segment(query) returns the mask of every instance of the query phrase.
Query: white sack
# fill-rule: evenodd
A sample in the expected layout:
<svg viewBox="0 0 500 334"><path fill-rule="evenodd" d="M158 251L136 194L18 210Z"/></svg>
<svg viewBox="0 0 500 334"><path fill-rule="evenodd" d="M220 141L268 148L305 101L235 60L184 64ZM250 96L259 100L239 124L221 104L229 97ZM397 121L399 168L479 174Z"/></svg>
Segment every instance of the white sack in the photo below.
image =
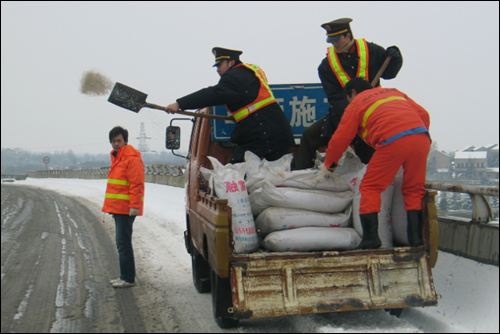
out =
<svg viewBox="0 0 500 334"><path fill-rule="evenodd" d="M341 192L351 189L350 188L346 181L340 176L326 170L310 169L291 171L286 171L276 168L272 168L268 162L262 165L258 173L247 179L247 188L250 193L261 187L264 182L268 182L276 186L290 187L304 189L313 189L334 191Z"/></svg>
<svg viewBox="0 0 500 334"><path fill-rule="evenodd" d="M261 165L261 160L257 155L250 151L246 151L244 155L244 158L247 165L246 172L246 178L252 177L258 173Z"/></svg>
<svg viewBox="0 0 500 334"><path fill-rule="evenodd" d="M399 246L409 246L408 238L407 233L407 214L404 205L404 198L402 193L403 173L404 173L403 168L400 168L394 179L394 191L392 201L391 219L393 228L393 239L395 244Z"/></svg>
<svg viewBox="0 0 500 334"><path fill-rule="evenodd" d="M362 163L359 157L355 154L353 150L349 147L343 154L341 158L338 163L338 165L335 169L334 174L338 175L346 181L353 190L356 188L357 179L356 177L359 173L362 170L367 166Z"/></svg>
<svg viewBox="0 0 500 334"><path fill-rule="evenodd" d="M288 208L272 207L266 209L258 215L255 221L257 229L258 235L263 237L272 232L288 229L291 229L305 227L347 227L351 225L351 215L352 207L350 205L343 213L328 214L305 210Z"/></svg>
<svg viewBox="0 0 500 334"><path fill-rule="evenodd" d="M314 251L348 250L353 249L360 243L361 239L358 234L353 228L310 227L304 227L295 229L273 232L266 237L262 244L264 248L271 251L282 252L295 251L299 252Z"/></svg>
<svg viewBox="0 0 500 334"><path fill-rule="evenodd" d="M381 193L381 207L378 216L379 225L378 229L379 237L382 242L381 248L392 248L393 244L393 237L391 221L391 213L392 199L394 188L394 181ZM354 186L355 190L353 202L353 225L356 231L362 236L362 228L359 214L361 195L359 187L367 168L367 165L357 173L359 174L353 176L351 181L347 181Z"/></svg>
<svg viewBox="0 0 500 334"><path fill-rule="evenodd" d="M256 190L250 194L250 199L253 215L258 216L264 210L269 207L283 207L307 210L325 213L338 213L344 211L351 202L353 198L353 191L335 192L320 190L308 190L295 188L281 187L276 187L268 182L264 182L261 188Z"/></svg>
<svg viewBox="0 0 500 334"><path fill-rule="evenodd" d="M320 169L322 165L324 166L325 157L325 153L322 153L318 151L316 151L316 157L314 162L315 164L313 168L316 169Z"/></svg>
<svg viewBox="0 0 500 334"><path fill-rule="evenodd" d="M223 166L215 157L208 157L214 167L213 178L214 188L216 195L220 198L228 200L228 204L232 210L232 227L234 246L235 253L249 253L258 249L259 245L258 237L256 232L254 220L244 179L246 163L230 164Z"/></svg>
<svg viewBox="0 0 500 334"><path fill-rule="evenodd" d="M262 166L267 163L270 167L274 169L276 168L282 171L291 171L291 163L293 159L293 154L287 154L277 160L273 161L268 161L265 159L261 160L259 156L250 151L245 151L245 162L247 163L246 176L247 180L257 174Z"/></svg>

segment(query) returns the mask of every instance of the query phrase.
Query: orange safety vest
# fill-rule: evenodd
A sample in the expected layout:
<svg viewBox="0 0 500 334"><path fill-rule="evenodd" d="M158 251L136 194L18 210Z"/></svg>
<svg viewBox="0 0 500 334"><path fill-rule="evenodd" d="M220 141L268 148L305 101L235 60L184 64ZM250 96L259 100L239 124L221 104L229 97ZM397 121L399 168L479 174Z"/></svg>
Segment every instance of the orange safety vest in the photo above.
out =
<svg viewBox="0 0 500 334"><path fill-rule="evenodd" d="M104 204L102 210L104 212L116 214L129 214L131 208L135 208L140 210L138 215L142 215L143 211L144 195L144 167L140 152L130 145L124 145L115 156L111 153L111 167L109 172Z"/></svg>
<svg viewBox="0 0 500 334"><path fill-rule="evenodd" d="M242 63L234 67L244 66L249 69L253 71L261 83L258 96L253 102L238 110L234 112L230 111L234 118L237 123L252 113L276 101L276 100L270 88L265 74L263 70L258 66L254 64L250 64Z"/></svg>
<svg viewBox="0 0 500 334"><path fill-rule="evenodd" d="M369 56L368 47L367 43L365 39L356 39L355 41L359 58L357 72L356 77L360 77L365 79L369 82L369 76L368 72L369 66ZM335 52L334 45L328 48L327 54L330 66L337 78L343 88L351 79L351 78L345 71L339 61L337 52Z"/></svg>

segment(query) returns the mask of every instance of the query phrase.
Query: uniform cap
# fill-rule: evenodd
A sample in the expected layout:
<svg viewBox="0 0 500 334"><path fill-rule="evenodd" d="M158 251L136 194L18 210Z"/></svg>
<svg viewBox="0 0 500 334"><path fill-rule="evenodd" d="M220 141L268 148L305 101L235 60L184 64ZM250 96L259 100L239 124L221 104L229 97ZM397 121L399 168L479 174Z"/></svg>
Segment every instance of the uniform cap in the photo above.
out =
<svg viewBox="0 0 500 334"><path fill-rule="evenodd" d="M215 59L215 64L212 66L216 66L219 63L224 60L232 60L239 61L239 57L243 52L238 50L234 50L218 47L214 47L212 50L213 55L214 53Z"/></svg>
<svg viewBox="0 0 500 334"><path fill-rule="evenodd" d="M326 23L325 23L320 26L326 30L327 38L327 42L329 43L333 43L336 41L344 34L351 31L349 23L352 22L352 18L342 18Z"/></svg>

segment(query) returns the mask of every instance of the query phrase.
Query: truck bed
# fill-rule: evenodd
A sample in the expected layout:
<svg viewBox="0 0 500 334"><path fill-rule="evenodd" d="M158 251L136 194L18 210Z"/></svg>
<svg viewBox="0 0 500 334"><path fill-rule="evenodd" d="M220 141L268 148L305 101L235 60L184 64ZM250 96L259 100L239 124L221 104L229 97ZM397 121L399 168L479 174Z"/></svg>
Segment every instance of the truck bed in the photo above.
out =
<svg viewBox="0 0 500 334"><path fill-rule="evenodd" d="M312 252L271 252L261 249L251 254L234 254L231 248L231 213L226 201L198 191L199 199L197 212L212 222L216 221L208 235L208 251L211 255L211 266L223 277L229 277L230 281L233 306L231 312L236 319L269 317L287 315L358 310L381 309L432 306L437 305L438 298L434 286L431 269L436 261L431 259L429 248L429 214L424 215L424 246L416 248L406 247L398 247L385 249ZM431 204L435 206L432 196ZM220 245L212 248L211 245Z"/></svg>
<svg viewBox="0 0 500 334"><path fill-rule="evenodd" d="M299 253L295 252L277 253L259 252L251 254L232 255L230 272L233 300L235 318L254 318L298 314L341 311L414 307L423 306L432 306L437 304L437 295L433 285L429 255L421 248L402 247L389 249Z"/></svg>

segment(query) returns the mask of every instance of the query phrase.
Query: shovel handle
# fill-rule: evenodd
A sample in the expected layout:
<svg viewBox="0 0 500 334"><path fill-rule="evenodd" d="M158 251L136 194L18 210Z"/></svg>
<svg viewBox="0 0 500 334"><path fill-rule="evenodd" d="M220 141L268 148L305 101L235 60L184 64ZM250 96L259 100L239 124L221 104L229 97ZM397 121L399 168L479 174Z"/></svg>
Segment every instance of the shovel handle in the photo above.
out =
<svg viewBox="0 0 500 334"><path fill-rule="evenodd" d="M181 110L180 110L175 113L191 116L206 118L224 120L234 121L234 118L231 116L227 116L215 115L199 113L192 112ZM167 111L165 107L158 105L150 103L147 103L143 106L145 107Z"/></svg>
<svg viewBox="0 0 500 334"><path fill-rule="evenodd" d="M385 60L384 62L379 70L371 83L371 86L374 87L387 67L392 57L390 56L388 56Z"/></svg>

